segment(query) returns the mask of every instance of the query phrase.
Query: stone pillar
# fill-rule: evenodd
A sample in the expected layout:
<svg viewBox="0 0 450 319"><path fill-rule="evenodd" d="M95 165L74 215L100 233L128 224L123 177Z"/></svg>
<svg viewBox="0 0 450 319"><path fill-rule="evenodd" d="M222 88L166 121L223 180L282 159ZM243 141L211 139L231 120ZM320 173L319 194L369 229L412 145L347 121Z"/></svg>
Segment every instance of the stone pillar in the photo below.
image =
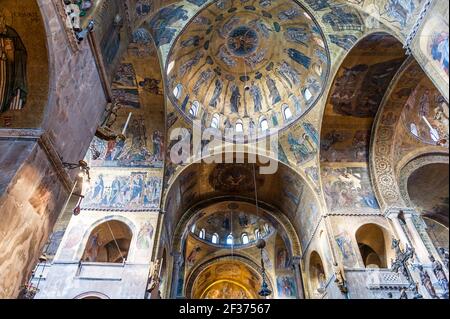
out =
<svg viewBox="0 0 450 319"><path fill-rule="evenodd" d="M418 258L420 263L425 265L430 263L429 257L430 253L427 248L413 221L414 214L417 214L413 211L409 210L407 211L403 211L404 216L407 228L412 238L411 239L413 243L413 247Z"/></svg>
<svg viewBox="0 0 450 319"><path fill-rule="evenodd" d="M406 223L409 231L410 231L414 241L421 253L422 257L419 257L420 260L423 265L431 265L431 262L429 258L430 255L434 256L437 260L444 264L442 258L434 244L429 236L427 231L427 227L420 213L410 210L404 214ZM446 274L448 275L448 271L444 266ZM419 252L417 252L418 257L419 256Z"/></svg>
<svg viewBox="0 0 450 319"><path fill-rule="evenodd" d="M178 292L180 288L179 289L180 274L184 267L184 257L182 253L180 252L174 252L172 253L173 259L173 263L174 263L173 267L171 285L171 298L175 299L176 298L180 298Z"/></svg>
<svg viewBox="0 0 450 319"><path fill-rule="evenodd" d="M411 243L402 226L400 222L399 217L400 210L389 210L385 215L392 223L394 231L400 241L401 246L404 248L407 244L411 246Z"/></svg>
<svg viewBox="0 0 450 319"><path fill-rule="evenodd" d="M292 264L295 274L297 290L297 295L299 299L305 299L305 293L303 279L301 263L302 258L298 256L294 256L293 259Z"/></svg>

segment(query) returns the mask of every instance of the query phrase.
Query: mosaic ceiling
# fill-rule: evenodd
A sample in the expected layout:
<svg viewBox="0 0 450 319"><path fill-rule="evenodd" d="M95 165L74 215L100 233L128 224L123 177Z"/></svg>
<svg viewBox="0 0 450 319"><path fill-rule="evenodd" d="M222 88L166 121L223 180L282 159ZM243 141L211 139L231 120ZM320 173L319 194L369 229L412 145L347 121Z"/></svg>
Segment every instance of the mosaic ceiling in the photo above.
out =
<svg viewBox="0 0 450 319"><path fill-rule="evenodd" d="M229 246L252 245L256 243L259 238L265 238L271 236L275 230L271 223L262 216L263 212L258 210L255 214L247 211L247 204L240 204L236 202L231 202L227 204L227 209L202 211L197 218L194 225L191 229L191 235L210 244L218 246Z"/></svg>
<svg viewBox="0 0 450 319"><path fill-rule="evenodd" d="M167 70L170 100L190 120L199 119L204 128L211 127L223 132L230 129L247 142L250 136L260 138L266 136L270 130L277 131L287 127L315 105L323 92L329 72L330 58L322 31L304 7L294 1L218 1L202 10L185 28L172 48L167 65Z"/></svg>

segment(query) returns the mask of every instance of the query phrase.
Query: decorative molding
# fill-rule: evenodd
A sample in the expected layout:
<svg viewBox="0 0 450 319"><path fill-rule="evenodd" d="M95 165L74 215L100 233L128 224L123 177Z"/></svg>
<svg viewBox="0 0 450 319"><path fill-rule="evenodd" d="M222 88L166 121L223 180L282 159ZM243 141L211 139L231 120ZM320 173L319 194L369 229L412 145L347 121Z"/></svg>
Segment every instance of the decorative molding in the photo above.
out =
<svg viewBox="0 0 450 319"><path fill-rule="evenodd" d="M425 154L414 159L401 168L398 181L400 193L403 199L408 207L414 207L414 205L409 197L408 190L407 186L409 177L411 176L413 172L425 166L431 164L440 163L449 164L449 156L445 154Z"/></svg>
<svg viewBox="0 0 450 319"><path fill-rule="evenodd" d="M74 183L72 179L64 167L61 157L54 146L47 133L45 131L39 139L38 143L45 152L49 160L52 164L56 171L57 175L60 179L67 191L70 193L72 189Z"/></svg>
<svg viewBox="0 0 450 319"><path fill-rule="evenodd" d="M94 30L89 32L88 41L94 57L100 79L101 84L106 98L107 103L112 103L113 98L112 97L111 82L106 69L104 62L102 53Z"/></svg>
<svg viewBox="0 0 450 319"><path fill-rule="evenodd" d="M329 213L328 212L327 217L367 217L375 216L376 217L383 217L383 215L381 212L377 211L377 212L356 213L350 213L352 212L347 213L341 212L343 213Z"/></svg>
<svg viewBox="0 0 450 319"><path fill-rule="evenodd" d="M45 153L49 161L54 168L59 179L65 187L66 191L70 193L72 189L74 183L72 179L63 166L63 164L58 152L57 151L51 140L46 132L40 129L0 129L0 140L26 140L35 141L39 146Z"/></svg>
<svg viewBox="0 0 450 319"><path fill-rule="evenodd" d="M66 22L67 18L67 15L65 10L65 6L63 2L63 0L54 0L52 1L57 12L59 16L61 24L62 24L70 47L73 53L77 53L80 49L80 44L75 35L74 30L68 27Z"/></svg>
<svg viewBox="0 0 450 319"><path fill-rule="evenodd" d="M406 38L404 47L406 50L406 54L408 55L412 55L411 46L418 32L422 26L424 20L427 15L428 11L431 6L432 2L432 0L427 0L424 4L417 18L416 22L412 28L410 32Z"/></svg>
<svg viewBox="0 0 450 319"><path fill-rule="evenodd" d="M396 163L394 163L393 156L395 143L396 129L401 113L406 102L407 97L401 96L395 96L395 92L399 87L414 89L417 84L416 78L423 73L420 65L415 62L414 58L410 57L404 63L396 75L387 91L375 120L370 148L370 152L369 169L373 183L374 190L382 212L391 207L407 207L402 198L399 188L395 172ZM393 123L384 120L388 112L393 113L390 115L396 117L397 121Z"/></svg>

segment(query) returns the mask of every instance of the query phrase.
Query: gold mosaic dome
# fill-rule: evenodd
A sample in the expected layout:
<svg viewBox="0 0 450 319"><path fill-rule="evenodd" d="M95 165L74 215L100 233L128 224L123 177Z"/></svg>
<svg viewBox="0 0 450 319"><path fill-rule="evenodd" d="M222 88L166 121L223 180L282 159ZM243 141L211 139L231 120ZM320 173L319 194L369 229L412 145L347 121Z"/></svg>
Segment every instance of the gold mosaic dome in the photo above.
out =
<svg viewBox="0 0 450 319"><path fill-rule="evenodd" d="M211 128L224 134L228 128L235 135L232 140L245 142L255 138L260 138L285 128L300 118L317 103L324 90L329 73L330 59L325 37L317 23L304 7L295 1L255 1L217 1L204 9L187 25L175 42L170 52L166 70L169 88L169 98L189 121L199 120L203 128Z"/></svg>

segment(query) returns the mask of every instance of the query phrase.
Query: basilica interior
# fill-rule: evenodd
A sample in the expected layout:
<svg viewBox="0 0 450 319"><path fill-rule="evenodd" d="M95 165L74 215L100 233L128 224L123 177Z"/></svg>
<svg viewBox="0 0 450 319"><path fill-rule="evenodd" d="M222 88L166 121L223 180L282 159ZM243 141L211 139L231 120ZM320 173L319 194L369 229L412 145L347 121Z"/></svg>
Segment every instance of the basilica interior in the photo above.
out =
<svg viewBox="0 0 450 319"><path fill-rule="evenodd" d="M0 0L0 299L449 299L449 2L440 0Z"/></svg>

